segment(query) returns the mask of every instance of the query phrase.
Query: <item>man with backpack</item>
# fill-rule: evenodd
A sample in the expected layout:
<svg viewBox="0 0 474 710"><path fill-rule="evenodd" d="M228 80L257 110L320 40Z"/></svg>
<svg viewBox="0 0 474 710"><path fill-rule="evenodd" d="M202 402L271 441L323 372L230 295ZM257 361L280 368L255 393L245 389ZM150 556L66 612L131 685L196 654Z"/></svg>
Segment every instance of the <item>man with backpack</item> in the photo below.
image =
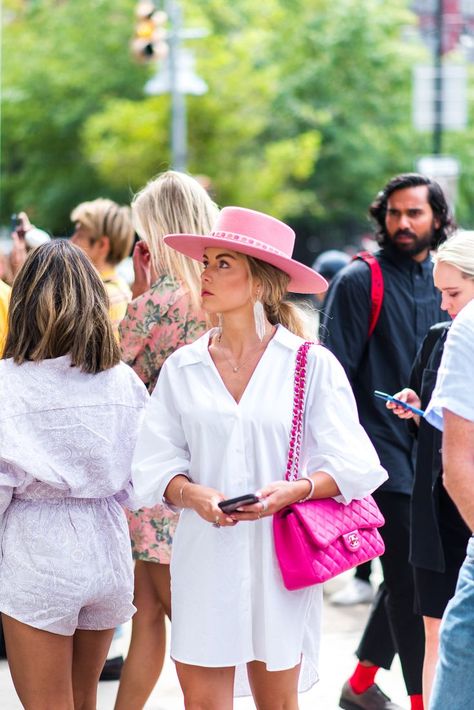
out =
<svg viewBox="0 0 474 710"><path fill-rule="evenodd" d="M383 402L374 397L374 389L394 394L406 385L417 350L431 325L448 318L440 309L440 297L433 284L430 251L447 238L454 228L445 197L439 185L425 176L411 173L393 177L372 203L369 212L376 225L376 237L381 249L373 256L364 254L339 272L331 284L326 300L320 330L320 339L340 360L352 385L361 421L377 450L382 464L389 473L389 480L373 494L387 522L381 531L387 549L381 560L384 578L357 651L358 662L355 672L343 687L339 706L348 710L401 710L375 684L375 674L380 667L389 669L396 651L399 655L412 710L423 710L422 677L424 638L422 619L413 612L414 593L412 568L409 563L409 513L413 474L413 441L405 423L390 415Z"/></svg>

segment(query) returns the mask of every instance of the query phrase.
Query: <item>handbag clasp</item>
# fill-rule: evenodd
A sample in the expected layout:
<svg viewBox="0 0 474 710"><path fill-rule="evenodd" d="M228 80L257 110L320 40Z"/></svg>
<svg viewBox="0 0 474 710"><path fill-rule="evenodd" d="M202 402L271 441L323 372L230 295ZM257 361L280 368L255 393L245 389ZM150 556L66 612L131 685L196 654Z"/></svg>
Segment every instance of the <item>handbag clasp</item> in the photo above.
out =
<svg viewBox="0 0 474 710"><path fill-rule="evenodd" d="M346 533L342 535L345 545L350 552L355 551L360 548L361 542L358 530L353 530L352 532Z"/></svg>

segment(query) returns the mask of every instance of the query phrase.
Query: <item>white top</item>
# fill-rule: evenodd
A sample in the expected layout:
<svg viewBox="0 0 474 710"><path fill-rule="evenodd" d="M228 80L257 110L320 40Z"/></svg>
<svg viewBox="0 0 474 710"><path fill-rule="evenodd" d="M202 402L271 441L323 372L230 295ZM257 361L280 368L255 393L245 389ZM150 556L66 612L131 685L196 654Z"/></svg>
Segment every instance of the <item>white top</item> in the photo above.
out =
<svg viewBox="0 0 474 710"><path fill-rule="evenodd" d="M0 518L8 506L14 492L20 494L35 487L40 498L44 483L67 497L84 498L102 498L114 496L121 502L129 502L131 463L134 442L148 396L146 389L133 370L123 363L98 374L86 374L71 365L69 355L58 358L16 365L12 359L0 360Z"/></svg>
<svg viewBox="0 0 474 710"><path fill-rule="evenodd" d="M184 473L198 483L214 487L227 498L251 492L285 476L293 403L293 383L296 351L303 341L280 325L256 368L238 405L226 388L208 352L209 333L175 352L165 363L147 409L133 461L133 485L141 505L151 506L160 501L169 482L177 473ZM171 654L176 661L210 667L240 665L252 660L265 661L269 670L283 670L298 665L302 652L305 657L299 685L304 690L317 681L317 662L322 595L320 586L290 592L284 588L274 551L271 518L216 529L190 509L183 510L173 543L171 564L173 616ZM343 368L327 349L315 345L309 352L308 360L301 473L322 470L334 477L346 502L367 495L388 477L366 433L359 424L354 398ZM236 694L248 694L248 685L236 676Z"/></svg>
<svg viewBox="0 0 474 710"><path fill-rule="evenodd" d="M429 404L425 413L425 418L434 426L441 430L443 429L443 408L447 409L457 415L474 422L474 299L463 308L461 312L457 315L449 331L438 373L436 385Z"/></svg>

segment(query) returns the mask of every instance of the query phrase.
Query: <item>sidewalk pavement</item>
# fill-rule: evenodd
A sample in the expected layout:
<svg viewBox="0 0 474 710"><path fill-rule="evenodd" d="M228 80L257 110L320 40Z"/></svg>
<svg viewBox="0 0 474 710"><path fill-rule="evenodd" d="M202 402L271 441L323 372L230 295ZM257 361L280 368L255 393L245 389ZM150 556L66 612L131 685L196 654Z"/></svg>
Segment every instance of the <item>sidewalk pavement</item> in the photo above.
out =
<svg viewBox="0 0 474 710"><path fill-rule="evenodd" d="M358 643L369 609L368 605L360 605L349 607L334 607L325 602L323 629L321 645L320 681L308 692L300 695L299 702L300 710L337 710L340 690L343 683L352 672L355 664L354 650ZM147 710L183 710L183 703L173 664L168 658L161 676L145 708ZM409 707L400 667L396 657L391 672L380 670L377 676L377 682L393 701L405 708ZM23 710L12 684L6 661L0 661L0 710ZM113 710L118 683L109 681L99 683L98 710ZM325 591L327 595L339 589L348 579L347 573L325 585ZM235 710L251 710L255 706L250 698L241 698L235 700Z"/></svg>

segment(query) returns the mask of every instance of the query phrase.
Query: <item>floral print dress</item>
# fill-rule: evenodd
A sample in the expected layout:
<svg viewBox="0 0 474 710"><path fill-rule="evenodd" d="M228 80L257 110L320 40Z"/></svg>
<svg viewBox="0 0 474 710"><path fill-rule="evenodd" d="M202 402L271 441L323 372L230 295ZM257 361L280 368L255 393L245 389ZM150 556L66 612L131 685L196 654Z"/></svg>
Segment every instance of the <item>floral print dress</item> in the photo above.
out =
<svg viewBox="0 0 474 710"><path fill-rule="evenodd" d="M132 301L128 306L125 316L119 327L121 348L123 360L132 367L151 393L155 387L161 367L168 356L180 347L196 340L204 331L206 327L203 314L197 314L193 311L189 293L175 280L167 275L162 275L148 291ZM163 505L157 505L152 508L145 508L138 511L126 511L130 531L134 559L169 564L172 540L179 515Z"/></svg>

